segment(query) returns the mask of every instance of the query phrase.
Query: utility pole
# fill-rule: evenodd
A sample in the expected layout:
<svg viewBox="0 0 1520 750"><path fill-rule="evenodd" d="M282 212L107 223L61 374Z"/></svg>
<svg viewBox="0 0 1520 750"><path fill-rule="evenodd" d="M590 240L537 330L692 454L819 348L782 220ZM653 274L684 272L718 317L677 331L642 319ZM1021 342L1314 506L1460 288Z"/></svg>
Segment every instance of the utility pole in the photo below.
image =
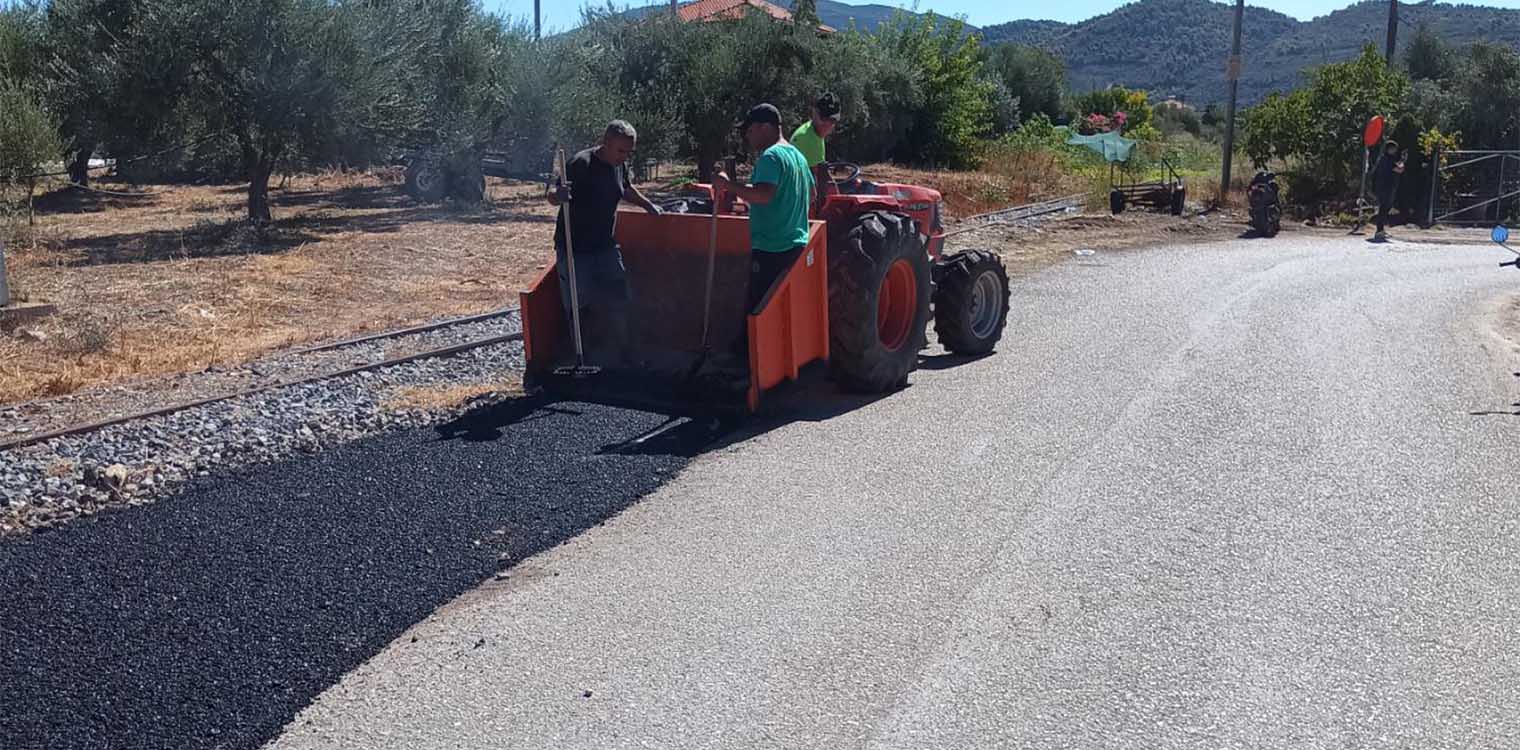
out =
<svg viewBox="0 0 1520 750"><path fill-rule="evenodd" d="M1227 105L1225 138L1223 148L1222 172L1220 194L1220 203L1228 203L1230 189L1239 76L1241 71L1241 41L1244 0L1237 0L1234 17L1232 51L1227 68L1227 79L1229 87L1229 96Z"/></svg>
<svg viewBox="0 0 1520 750"><path fill-rule="evenodd" d="M1398 0L1390 0L1386 40L1386 62L1390 67L1393 65L1396 48L1397 34L1397 27L1399 19L1398 8Z"/></svg>
<svg viewBox="0 0 1520 750"><path fill-rule="evenodd" d="M541 36L541 0L534 0L534 17L535 41L539 41Z"/></svg>

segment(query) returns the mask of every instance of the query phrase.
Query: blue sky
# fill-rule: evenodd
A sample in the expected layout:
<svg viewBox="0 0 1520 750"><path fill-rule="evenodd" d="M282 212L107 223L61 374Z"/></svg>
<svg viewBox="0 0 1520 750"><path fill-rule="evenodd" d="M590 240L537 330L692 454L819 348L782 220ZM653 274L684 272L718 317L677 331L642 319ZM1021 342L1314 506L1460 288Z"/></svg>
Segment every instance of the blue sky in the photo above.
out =
<svg viewBox="0 0 1520 750"><path fill-rule="evenodd" d="M963 16L972 24L989 25L1022 18L1041 18L1065 21L1077 21L1106 12L1125 4L1128 0L1063 0L1059 2L1026 0L917 0L870 0L878 4L912 8L916 4L919 11L931 10L946 15ZM1350 5L1355 0L1247 0L1249 5L1270 8L1304 20ZM581 9L588 0L542 0L545 30L562 30L578 23ZM488 9L531 21L534 0L482 0ZM1470 3L1515 9L1520 7L1520 0L1464 0ZM613 0L617 7L658 4L668 5L669 0ZM868 0L842 0L850 4L865 4ZM607 0L592 0L594 5L604 6Z"/></svg>

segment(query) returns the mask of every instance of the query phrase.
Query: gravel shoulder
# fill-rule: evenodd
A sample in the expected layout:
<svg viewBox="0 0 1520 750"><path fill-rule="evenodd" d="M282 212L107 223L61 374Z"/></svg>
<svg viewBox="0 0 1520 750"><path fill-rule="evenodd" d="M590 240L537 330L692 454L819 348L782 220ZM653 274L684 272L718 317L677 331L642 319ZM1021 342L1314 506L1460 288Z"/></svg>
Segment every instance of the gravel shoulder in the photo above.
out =
<svg viewBox="0 0 1520 750"><path fill-rule="evenodd" d="M13 536L51 528L105 510L147 503L179 493L187 481L228 473L304 454L312 454L373 434L434 424L471 407L479 400L517 394L524 357L520 342L506 342L438 359L426 359L332 379L271 390L0 452L0 546ZM485 328L515 327L515 321L495 321ZM462 334L451 330L433 337L442 340Z"/></svg>

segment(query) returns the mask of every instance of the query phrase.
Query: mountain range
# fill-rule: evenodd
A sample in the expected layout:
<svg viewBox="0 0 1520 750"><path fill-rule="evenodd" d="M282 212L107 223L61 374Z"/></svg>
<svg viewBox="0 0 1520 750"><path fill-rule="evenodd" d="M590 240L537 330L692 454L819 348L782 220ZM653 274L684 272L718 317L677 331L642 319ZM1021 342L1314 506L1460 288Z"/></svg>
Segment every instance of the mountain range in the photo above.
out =
<svg viewBox="0 0 1520 750"><path fill-rule="evenodd" d="M1016 43L1044 48L1065 61L1070 89L1080 92L1117 84L1150 92L1153 101L1174 97L1198 107L1227 99L1226 70L1233 24L1233 4L1211 0L1138 0L1077 24L1045 20L1019 20L981 27L966 26L986 44ZM1354 58L1368 42L1383 51L1388 17L1388 0L1365 0L1305 22L1275 11L1247 5L1243 19L1240 100L1243 107L1257 102L1273 91L1287 91L1303 83L1307 68ZM1479 40L1520 47L1520 10L1431 1L1400 4L1399 43L1406 44L1420 25L1427 25L1451 44L1463 46ZM902 10L883 4L848 4L834 0L816 0L820 21L837 29L873 30ZM660 6L632 10L635 15L656 11ZM789 8L793 0L772 0Z"/></svg>
<svg viewBox="0 0 1520 750"><path fill-rule="evenodd" d="M1080 91L1117 83L1151 91L1154 98L1172 96L1200 105L1226 99L1225 69L1231 42L1233 6L1208 0L1138 0L1109 13L1075 24L1041 21L1016 21L980 29L985 42L1030 44L1050 50L1066 62L1070 87ZM1248 6L1244 16L1240 94L1243 104L1255 103L1272 91L1288 90L1303 82L1305 68L1355 57L1367 42L1384 50L1388 18L1387 0L1368 0L1308 21L1301 21L1274 11ZM1428 2L1400 5L1399 41L1406 44L1418 27L1426 23L1449 43L1462 46L1478 40L1514 45L1520 44L1520 11L1468 5Z"/></svg>
<svg viewBox="0 0 1520 750"><path fill-rule="evenodd" d="M1153 100L1173 96L1198 106L1223 101L1227 96L1225 74L1233 23L1233 4L1208 0L1139 0L1102 15L1074 24L1041 20L1020 20L976 29L987 43L1021 43L1049 49L1066 63L1070 87L1079 92L1116 84L1151 91ZM1288 90L1302 83L1305 68L1353 58L1367 42L1383 51L1389 10L1387 0L1367 0L1304 22L1274 11L1248 5L1243 19L1243 65L1240 87L1241 103L1252 104L1273 91ZM1463 45L1480 40L1520 46L1520 11L1435 1L1400 4L1399 42L1406 44L1420 24L1427 24L1450 43ZM832 0L817 0L821 21L836 28L873 29L899 9L882 5L852 5Z"/></svg>

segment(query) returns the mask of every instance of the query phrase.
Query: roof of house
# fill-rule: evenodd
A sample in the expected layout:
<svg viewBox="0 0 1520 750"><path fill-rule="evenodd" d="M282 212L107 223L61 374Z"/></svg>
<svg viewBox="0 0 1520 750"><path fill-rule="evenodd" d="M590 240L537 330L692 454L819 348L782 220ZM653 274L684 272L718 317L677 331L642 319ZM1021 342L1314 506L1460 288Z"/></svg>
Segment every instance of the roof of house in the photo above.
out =
<svg viewBox="0 0 1520 750"><path fill-rule="evenodd" d="M765 13L778 20L790 21L793 17L789 10L764 0L697 0L680 5L677 12L683 21L711 21L737 19L742 17L748 10L757 10ZM829 33L835 30L821 23L818 28Z"/></svg>

